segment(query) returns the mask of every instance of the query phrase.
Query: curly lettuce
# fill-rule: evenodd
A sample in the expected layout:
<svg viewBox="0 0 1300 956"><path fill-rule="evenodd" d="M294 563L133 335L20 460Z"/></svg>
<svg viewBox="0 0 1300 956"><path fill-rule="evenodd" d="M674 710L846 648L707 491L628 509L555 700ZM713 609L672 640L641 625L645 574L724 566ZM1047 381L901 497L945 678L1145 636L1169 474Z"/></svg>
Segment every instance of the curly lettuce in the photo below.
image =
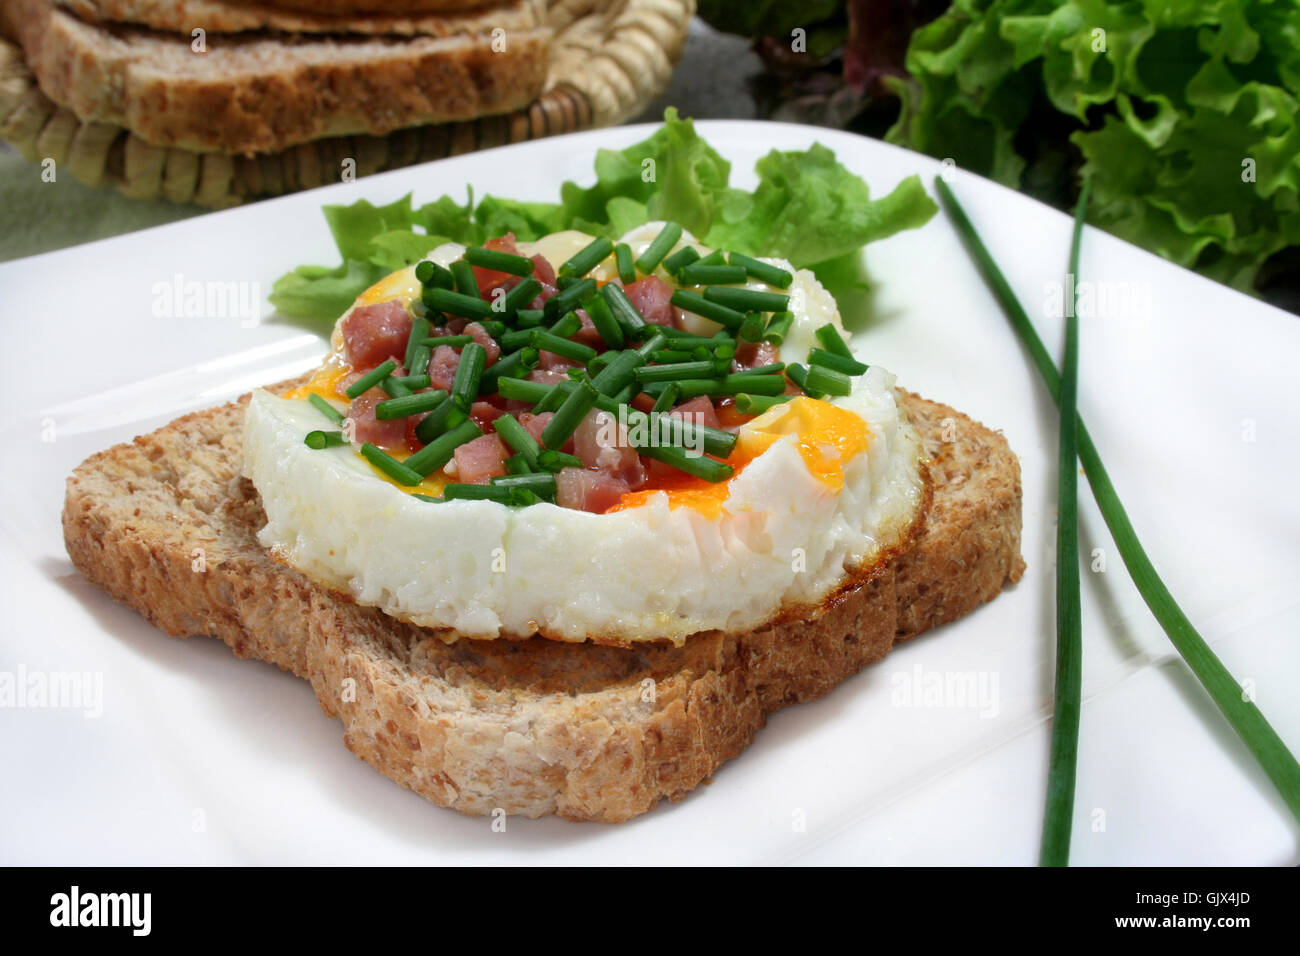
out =
<svg viewBox="0 0 1300 956"><path fill-rule="evenodd" d="M1300 241L1300 6L1289 0L1209 0L1202 2L1155 0L955 0L947 13L913 33L905 64L912 79L891 81L903 108L887 139L956 163L1011 186L1037 192L1036 184L1063 181L1062 173L1079 164L1093 185L1089 222L1192 269L1249 292L1268 257Z"/></svg>
<svg viewBox="0 0 1300 956"><path fill-rule="evenodd" d="M669 108L663 125L648 138L623 150L599 150L595 157L595 184L587 186L564 182L557 203L527 202L492 196L460 202L447 195L417 208L408 196L380 208L365 201L323 209L343 262L338 267L302 266L277 279L269 300L284 314L333 321L358 295L384 275L422 259L432 247L447 241L476 244L511 231L522 241L570 228L615 237L649 220L675 220L708 243L752 255L774 255L837 277L844 272L844 261L870 242L925 223L938 210L915 175L903 181L888 195L873 199L866 183L837 162L832 151L818 144L805 151L771 151L755 166L760 183L752 193L729 186L731 166L695 131L694 124Z"/></svg>

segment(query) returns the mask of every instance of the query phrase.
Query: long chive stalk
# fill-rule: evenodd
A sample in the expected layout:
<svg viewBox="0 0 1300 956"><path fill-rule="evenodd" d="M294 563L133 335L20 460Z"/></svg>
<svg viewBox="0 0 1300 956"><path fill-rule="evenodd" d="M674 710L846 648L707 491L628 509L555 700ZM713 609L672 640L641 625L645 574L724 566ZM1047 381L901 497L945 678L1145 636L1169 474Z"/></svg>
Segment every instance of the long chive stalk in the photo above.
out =
<svg viewBox="0 0 1300 956"><path fill-rule="evenodd" d="M1140 594L1186 663L1264 770L1295 817L1300 821L1300 765L1254 702L1246 699L1240 686L1184 614L1151 563L1116 492L1083 421L1076 422L1079 456L1100 510L1122 558ZM938 178L935 187L986 281L1030 355L1054 401L1060 401L1061 376L1023 308L947 184Z"/></svg>
<svg viewBox="0 0 1300 956"><path fill-rule="evenodd" d="M1054 718L1040 858L1041 866L1068 866L1076 782L1081 703L1082 651L1077 502L1077 405L1079 336L1076 298L1066 308L1066 332L1059 403L1060 420L1058 444L1058 514L1056 584L1056 620L1057 632ZM1070 288L1077 289L1079 255L1090 183L1085 181L1076 208L1068 270L1073 282Z"/></svg>

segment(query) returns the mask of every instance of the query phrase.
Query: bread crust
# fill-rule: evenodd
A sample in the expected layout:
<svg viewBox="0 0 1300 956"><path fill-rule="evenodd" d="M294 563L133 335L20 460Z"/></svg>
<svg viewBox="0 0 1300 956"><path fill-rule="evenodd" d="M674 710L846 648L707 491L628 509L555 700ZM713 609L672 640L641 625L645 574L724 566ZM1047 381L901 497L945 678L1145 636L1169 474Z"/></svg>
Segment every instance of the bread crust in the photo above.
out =
<svg viewBox="0 0 1300 956"><path fill-rule="evenodd" d="M510 31L501 39L487 32L451 36L359 37L259 34L207 37L204 53L193 52L190 37L134 27L85 23L46 0L8 0L11 24L42 92L83 120L121 125L154 146L248 154L272 152L324 137L358 134L383 135L404 127L464 120L519 109L534 101L545 86L552 32L548 26Z"/></svg>
<svg viewBox="0 0 1300 956"><path fill-rule="evenodd" d="M159 430L91 457L69 477L63 520L67 551L81 573L172 636L213 635L241 656L261 658L310 681L325 713L343 721L345 745L374 768L437 804L470 814L560 815L569 819L620 822L651 809L664 798L678 801L751 743L769 714L787 705L818 698L904 640L975 609L1022 575L1019 464L1002 437L941 404L899 393L929 455L933 495L912 543L893 559L858 577L817 609L744 633L709 632L691 637L681 648L659 643L628 648L538 640L445 642L433 633L337 598L269 557L254 538L264 519L256 490L238 474L244 400L179 419Z"/></svg>
<svg viewBox="0 0 1300 956"><path fill-rule="evenodd" d="M399 11L391 6L369 13L326 13L322 7L304 4L302 11L280 7L266 0L232 3L227 0L52 0L82 20L93 23L134 25L189 36L194 28L203 28L208 34L271 31L283 33L383 35L394 36L451 36L464 33L489 33L497 26L508 31L532 29L544 24L544 0L494 0L461 9L450 8L439 12Z"/></svg>

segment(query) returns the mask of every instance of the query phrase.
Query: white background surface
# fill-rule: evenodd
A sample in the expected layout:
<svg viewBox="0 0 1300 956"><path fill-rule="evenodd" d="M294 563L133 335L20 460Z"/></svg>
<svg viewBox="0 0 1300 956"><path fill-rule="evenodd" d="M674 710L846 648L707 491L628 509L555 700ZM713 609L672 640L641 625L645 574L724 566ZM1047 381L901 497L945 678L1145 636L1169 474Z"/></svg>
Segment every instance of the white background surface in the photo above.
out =
<svg viewBox="0 0 1300 956"><path fill-rule="evenodd" d="M104 713L97 720L72 709L0 709L0 863L708 863L1033 863L1037 856L1048 748L1054 617L1055 410L943 214L922 228L867 247L865 263L877 287L857 321L856 350L897 373L901 384L1003 430L1023 463L1025 578L967 619L905 645L822 700L778 713L752 746L686 799L619 826L511 818L506 831L428 804L350 756L307 684L207 639L171 640L78 576L63 550L59 520L65 476L87 455L252 388L306 370L325 349L320 328L268 314L252 329L233 319L156 319L153 286L174 278L270 283L295 264L338 261L319 205L365 197L379 205L414 190L416 204L464 189L552 201L563 178L590 183L593 150L643 139L650 126L568 136L446 160L1 265L0 296L6 313L0 371L6 492L0 500L0 670L102 672ZM1083 320L1081 411L1152 559L1191 618L1237 678L1252 680L1260 707L1293 750L1300 748L1300 505L1293 490L1300 465L1300 415L1294 395L1300 321L1090 228L1080 266L1083 279L1149 283L1150 309ZM1107 570L1084 576L1084 709L1072 861L1081 864L1295 864L1298 830L1279 797L1178 657L1136 594L1081 479L1081 546L1103 549ZM1043 314L1044 287L1064 272L1071 228L1066 215L961 172L952 184L1053 351L1062 323ZM718 121L699 128L733 166L733 184L753 187L753 163L765 150L825 143L880 196L912 171L931 181L938 163L868 139L806 127ZM974 673L997 690L995 708L901 705L900 691L915 680Z"/></svg>

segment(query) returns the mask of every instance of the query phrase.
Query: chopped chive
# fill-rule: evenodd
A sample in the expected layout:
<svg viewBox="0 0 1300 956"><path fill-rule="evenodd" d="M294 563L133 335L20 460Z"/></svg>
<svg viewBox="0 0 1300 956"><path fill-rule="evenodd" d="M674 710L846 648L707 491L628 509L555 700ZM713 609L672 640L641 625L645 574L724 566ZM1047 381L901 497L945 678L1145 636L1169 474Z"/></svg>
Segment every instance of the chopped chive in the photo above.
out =
<svg viewBox="0 0 1300 956"><path fill-rule="evenodd" d="M584 464L581 459L573 455L552 449L544 449L539 454L538 458L540 467L551 472L556 472L567 467L575 467L582 468Z"/></svg>
<svg viewBox="0 0 1300 956"><path fill-rule="evenodd" d="M818 328L815 333L817 338L826 350L847 359L854 359L854 355L842 336L832 323L827 323Z"/></svg>
<svg viewBox="0 0 1300 956"><path fill-rule="evenodd" d="M537 457L541 449L538 443L523 425L511 414L506 413L493 421L493 428L507 444L519 454L530 468L537 468Z"/></svg>
<svg viewBox="0 0 1300 956"><path fill-rule="evenodd" d="M531 334L531 344L533 348L550 352L585 364L597 355L597 350L589 346L546 332L535 330Z"/></svg>
<svg viewBox="0 0 1300 956"><path fill-rule="evenodd" d="M621 282L625 285L630 284L636 280L636 274L634 258L630 248L626 243L618 243L614 248L617 271Z"/></svg>
<svg viewBox="0 0 1300 956"><path fill-rule="evenodd" d="M533 473L533 469L529 465L522 454L517 454L507 457L504 463L508 475L520 475Z"/></svg>
<svg viewBox="0 0 1300 956"><path fill-rule="evenodd" d="M399 379L390 376L385 378L380 381L379 385L384 392L391 398L398 398L408 396L412 394L411 389L404 385Z"/></svg>
<svg viewBox="0 0 1300 956"><path fill-rule="evenodd" d="M411 330L409 334L403 361L403 366L408 372L418 369L426 369L429 363L430 351L427 346L423 346L423 340L430 335L430 324L426 318L418 316L413 318Z"/></svg>
<svg viewBox="0 0 1300 956"><path fill-rule="evenodd" d="M431 349L435 348L439 346L460 347L469 344L474 341L473 336L469 335L446 335L426 338L422 340L422 344Z"/></svg>
<svg viewBox="0 0 1300 956"><path fill-rule="evenodd" d="M474 341L463 348L453 382L451 397L461 409L467 411L478 394L482 376L486 365L486 349Z"/></svg>
<svg viewBox="0 0 1300 956"><path fill-rule="evenodd" d="M307 447L316 450L347 444L347 439L341 431L333 431L313 430L305 436L304 443Z"/></svg>
<svg viewBox="0 0 1300 956"><path fill-rule="evenodd" d="M598 237L563 263L557 273L561 276L568 276L581 277L585 276L614 251L613 241L606 237Z"/></svg>
<svg viewBox="0 0 1300 956"><path fill-rule="evenodd" d="M696 261L696 265L706 266L726 265L724 254L721 250L715 250L702 258Z"/></svg>
<svg viewBox="0 0 1300 956"><path fill-rule="evenodd" d="M457 447L482 435L482 431L473 420L467 418L449 430L440 435L405 461L406 467L423 478L442 468L450 461Z"/></svg>
<svg viewBox="0 0 1300 956"><path fill-rule="evenodd" d="M584 308L601 338L611 350L620 349L624 346L625 340L622 329L605 299L599 296L593 296L585 302Z"/></svg>
<svg viewBox="0 0 1300 956"><path fill-rule="evenodd" d="M635 369L636 380L640 382L670 382L684 379L706 377L712 375L714 371L714 364L709 361L697 362L699 361L646 366Z"/></svg>
<svg viewBox="0 0 1300 956"><path fill-rule="evenodd" d="M756 312L747 313L745 320L738 330L738 336L746 342L757 342L763 338L766 324L762 313Z"/></svg>
<svg viewBox="0 0 1300 956"><path fill-rule="evenodd" d="M558 320L547 330L550 334L567 340L581 330L582 326L580 319L575 311L570 311Z"/></svg>
<svg viewBox="0 0 1300 956"><path fill-rule="evenodd" d="M484 329L495 340L499 340L509 329L505 322L498 319L485 319L479 323Z"/></svg>
<svg viewBox="0 0 1300 956"><path fill-rule="evenodd" d="M818 348L814 348L809 351L808 360L810 365L816 365L852 376L864 374L868 370L868 365L852 358L846 358L839 354Z"/></svg>
<svg viewBox="0 0 1300 956"><path fill-rule="evenodd" d="M476 299L481 298L481 293L471 264L463 258L452 263L450 268L455 280L455 288L457 292Z"/></svg>
<svg viewBox="0 0 1300 956"><path fill-rule="evenodd" d="M670 383L668 387L659 394L656 399L652 410L652 414L666 412L672 409L679 401L680 390L676 383Z"/></svg>
<svg viewBox="0 0 1300 956"><path fill-rule="evenodd" d="M555 283L556 289L563 290L568 288L582 280L583 276L557 276Z"/></svg>
<svg viewBox="0 0 1300 956"><path fill-rule="evenodd" d="M588 277L580 279L569 287L559 292L545 303L544 312L548 318L557 318L574 309L585 299L593 294L597 288L596 280Z"/></svg>
<svg viewBox="0 0 1300 956"><path fill-rule="evenodd" d="M712 302L718 303L740 312L778 312L788 310L790 295L766 292L744 288L733 288L725 286L710 286L703 291L704 298Z"/></svg>
<svg viewBox="0 0 1300 956"><path fill-rule="evenodd" d="M491 304L476 296L440 288L425 289L424 298L425 305L437 310L466 318L481 319L489 319L492 313Z"/></svg>
<svg viewBox="0 0 1300 956"><path fill-rule="evenodd" d="M725 457L730 455L738 440L737 434L701 424L685 417L652 412L650 415L628 407L623 413L628 424L630 435L640 431L637 424L644 423L644 434L651 436L667 436L669 444L689 447L701 447L705 453ZM598 401L597 407L614 414L619 413L617 404Z"/></svg>
<svg viewBox="0 0 1300 956"><path fill-rule="evenodd" d="M768 324L763 335L763 340L775 345L780 346L788 335L792 326L794 318L793 313L789 311L782 311L774 314Z"/></svg>
<svg viewBox="0 0 1300 956"><path fill-rule="evenodd" d="M785 381L781 375L741 373L736 373L713 378L701 378L680 380L676 383L679 387L680 397L684 400L702 395L711 396L732 395L744 392L753 394L774 395L784 393Z"/></svg>
<svg viewBox="0 0 1300 956"><path fill-rule="evenodd" d="M441 503L444 499L431 496L420 493L412 492L410 496L419 500L430 503Z"/></svg>
<svg viewBox="0 0 1300 956"><path fill-rule="evenodd" d="M342 424L345 418L344 414L337 409L329 402L321 396L315 393L311 393L308 397L309 402L315 407L328 419L336 424Z"/></svg>
<svg viewBox="0 0 1300 956"><path fill-rule="evenodd" d="M635 262L636 268L644 274L650 275L682 236L682 226L674 222L667 222L656 237Z"/></svg>
<svg viewBox="0 0 1300 956"><path fill-rule="evenodd" d="M538 309L518 309L515 313L515 318L516 324L522 327L527 327L536 326L542 324L545 318L545 314L544 310Z"/></svg>
<svg viewBox="0 0 1300 956"><path fill-rule="evenodd" d="M792 363L787 366L786 376L810 397L816 399L823 399L826 394L808 385L808 368L798 363Z"/></svg>
<svg viewBox="0 0 1300 956"><path fill-rule="evenodd" d="M1071 288L1076 289L1074 307L1067 310L1064 351L1059 399L1057 560L1056 571L1056 611L1057 637L1053 727L1043 829L1040 848L1040 866L1067 866L1073 822L1081 700L1082 644L1077 499L1077 407L1079 335L1077 278L1083 226L1092 181L1085 179L1076 207L1067 278Z"/></svg>
<svg viewBox="0 0 1300 956"><path fill-rule="evenodd" d="M534 403L540 402L554 390L556 386L522 379L508 378L501 378L498 383L498 393L505 398Z"/></svg>
<svg viewBox="0 0 1300 956"><path fill-rule="evenodd" d="M808 366L804 387L813 389L828 394L838 396L846 396L852 393L852 382L850 376L841 372L816 364Z"/></svg>
<svg viewBox="0 0 1300 956"><path fill-rule="evenodd" d="M707 347L715 347L720 340L712 336L705 336L668 326L662 326L659 330L670 339L674 348L681 348L689 346L703 345Z"/></svg>
<svg viewBox="0 0 1300 956"><path fill-rule="evenodd" d="M441 390L417 393L380 402L375 407L375 419L384 421L398 419L412 415L431 411L448 398L448 392Z"/></svg>
<svg viewBox="0 0 1300 956"><path fill-rule="evenodd" d="M544 499L554 499L556 495L556 481L553 473L532 473L492 477L489 482L492 486L526 490Z"/></svg>
<svg viewBox="0 0 1300 956"><path fill-rule="evenodd" d="M406 464L395 459L368 441L361 446L360 453L375 467L403 486L416 486L420 484L424 477Z"/></svg>
<svg viewBox="0 0 1300 956"><path fill-rule="evenodd" d="M504 351L513 351L528 345L535 330L531 328L524 328L511 330L503 335L500 340L500 345Z"/></svg>
<svg viewBox="0 0 1300 956"><path fill-rule="evenodd" d="M550 387L548 392L535 405L533 410L536 415L545 412L555 412L569 395L575 386L574 381L567 381Z"/></svg>
<svg viewBox="0 0 1300 956"><path fill-rule="evenodd" d="M772 363L744 370L743 374L769 374L783 372L786 367L785 363L779 362Z"/></svg>
<svg viewBox="0 0 1300 956"><path fill-rule="evenodd" d="M533 274L534 264L531 259L520 255L478 247L470 247L464 251L464 260L472 265L517 276L529 276Z"/></svg>
<svg viewBox="0 0 1300 956"><path fill-rule="evenodd" d="M667 338L659 330L659 326L648 324L647 329L654 330L649 338L646 339L636 350L642 358L648 360L650 355L654 352L662 349L667 343Z"/></svg>
<svg viewBox="0 0 1300 956"><path fill-rule="evenodd" d="M690 361L695 357L693 351L670 349L660 349L653 352L649 357L650 361L662 364L677 363ZM701 350L706 352L707 355L707 350Z"/></svg>
<svg viewBox="0 0 1300 956"><path fill-rule="evenodd" d="M498 301L503 308L493 310L498 312L513 313L532 302L542 290L542 283L535 278L529 277L518 283L501 298L495 301L494 306Z"/></svg>
<svg viewBox="0 0 1300 956"><path fill-rule="evenodd" d="M354 399L378 384L396 370L398 364L393 359L389 359L367 373L347 387L345 393L349 399Z"/></svg>
<svg viewBox="0 0 1300 956"><path fill-rule="evenodd" d="M592 382L580 381L577 386L565 399L550 422L544 427L540 443L547 448L558 449L571 437L595 403L598 393Z"/></svg>
<svg viewBox="0 0 1300 956"><path fill-rule="evenodd" d="M639 449L641 453L696 477L715 483L727 480L734 474L734 468L726 463L673 446L651 446Z"/></svg>
<svg viewBox="0 0 1300 956"><path fill-rule="evenodd" d="M415 435L420 442L427 445L468 419L468 415L452 401L445 401L439 405L419 422L415 429Z"/></svg>
<svg viewBox="0 0 1300 956"><path fill-rule="evenodd" d="M634 350L626 350L616 354L612 361L595 376L592 383L597 390L606 395L616 394L635 381L635 370L645 363L645 358Z"/></svg>
<svg viewBox="0 0 1300 956"><path fill-rule="evenodd" d="M442 493L444 500L485 500L511 506L516 506L531 503L531 499L523 499L519 493L520 489L489 484L450 483L444 486Z"/></svg>
<svg viewBox="0 0 1300 956"><path fill-rule="evenodd" d="M729 255L729 264L743 267L750 276L769 285L780 288L789 288L793 278L791 273L777 266L732 251Z"/></svg>
<svg viewBox="0 0 1300 956"><path fill-rule="evenodd" d="M454 285L454 276L448 269L430 260L424 260L416 264L415 275L418 281L424 286L431 286L451 289Z"/></svg>
<svg viewBox="0 0 1300 956"><path fill-rule="evenodd" d="M663 266L666 271L675 276L685 267L701 259L700 255L694 247L685 246L662 261Z"/></svg>
<svg viewBox="0 0 1300 956"><path fill-rule="evenodd" d="M688 285L727 285L744 283L748 277L745 269L740 266L718 265L705 265L699 262L680 268L676 276L679 282Z"/></svg>
<svg viewBox="0 0 1300 956"><path fill-rule="evenodd" d="M621 286L614 283L606 283L600 290L600 295L609 306L612 313L627 336L633 336L647 324L644 318L630 301Z"/></svg>
<svg viewBox="0 0 1300 956"><path fill-rule="evenodd" d="M729 370L731 361L734 357L735 353L735 348L734 344L727 343L721 345L714 350L712 362L715 368L715 374L723 374Z"/></svg>
<svg viewBox="0 0 1300 956"><path fill-rule="evenodd" d="M536 349L527 346L502 357L490 367L485 368L480 381L479 393L489 395L497 392L503 380L523 377L536 368L539 362L539 356Z"/></svg>
<svg viewBox="0 0 1300 956"><path fill-rule="evenodd" d="M673 293L670 300L673 305L721 324L728 328L739 328L745 320L745 313L715 301L708 300L698 293L678 288Z"/></svg>
<svg viewBox="0 0 1300 956"><path fill-rule="evenodd" d="M393 377L392 380L408 389L415 391L430 387L431 383L429 376L426 374L417 374L398 377Z"/></svg>
<svg viewBox="0 0 1300 956"><path fill-rule="evenodd" d="M769 396L746 393L738 393L735 398L735 407L737 411L747 414L760 414L779 404L787 403L795 396L787 395L777 395Z"/></svg>

